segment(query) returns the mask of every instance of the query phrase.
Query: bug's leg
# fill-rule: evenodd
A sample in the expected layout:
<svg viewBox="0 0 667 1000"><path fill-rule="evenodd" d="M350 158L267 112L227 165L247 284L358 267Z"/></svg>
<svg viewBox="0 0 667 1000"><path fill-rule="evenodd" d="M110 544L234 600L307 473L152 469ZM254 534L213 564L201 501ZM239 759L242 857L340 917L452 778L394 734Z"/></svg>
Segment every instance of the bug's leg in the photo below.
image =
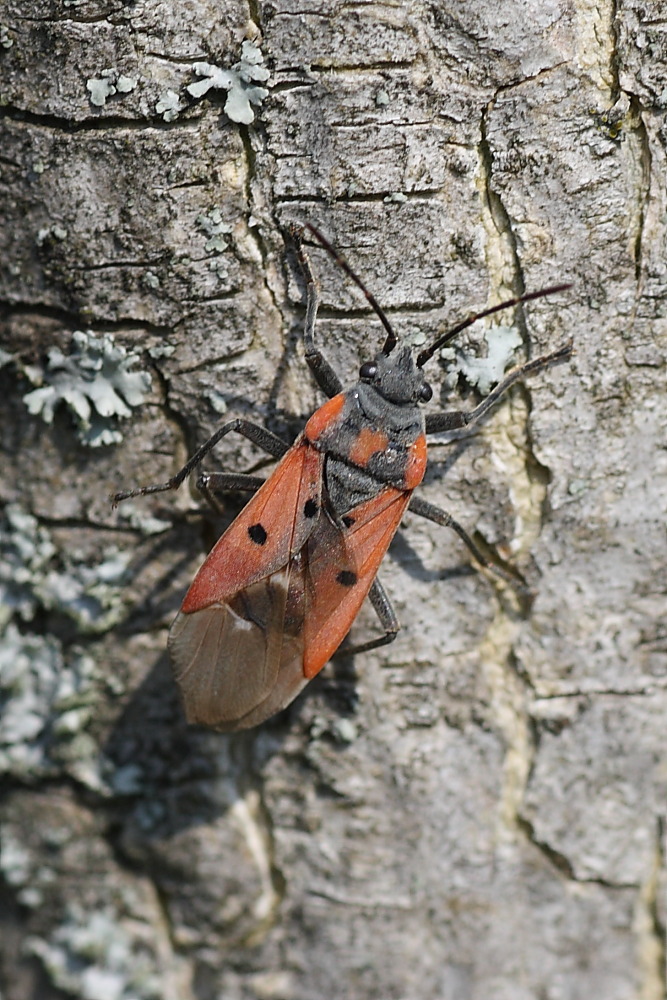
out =
<svg viewBox="0 0 667 1000"><path fill-rule="evenodd" d="M512 385L528 376L559 362L571 358L574 343L570 342L553 352L530 361L510 372L473 411L456 411L426 414L425 427L427 433L433 433L464 428L474 423L484 416L497 401Z"/></svg>
<svg viewBox="0 0 667 1000"><path fill-rule="evenodd" d="M523 593L529 593L528 588L518 575L509 572L495 562L488 559L481 551L462 526L446 511L418 497L412 496L407 509L441 526L451 528L460 538L468 548L476 560L482 567L491 571L501 578L515 589Z"/></svg>
<svg viewBox="0 0 667 1000"><path fill-rule="evenodd" d="M216 494L232 491L243 491L256 492L265 482L263 478L243 474L229 473L202 473L196 481L196 488L202 494L213 510L220 514L226 513Z"/></svg>
<svg viewBox="0 0 667 1000"><path fill-rule="evenodd" d="M276 458L280 458L289 450L289 446L279 438L263 427L241 418L236 418L224 424L208 441L203 444L180 471L170 479L164 483L119 492L111 496L112 507L124 500L136 496L177 489L203 459L222 438L231 431L236 431Z"/></svg>
<svg viewBox="0 0 667 1000"><path fill-rule="evenodd" d="M305 279L307 300L305 321L303 337L306 361L320 389L330 398L341 392L343 388L342 382L322 352L315 344L314 330L319 304L319 293L309 260L303 248L299 227L293 227L291 232L295 245L299 262Z"/></svg>
<svg viewBox="0 0 667 1000"><path fill-rule="evenodd" d="M381 625L386 632L380 636L362 643L343 647L335 655L349 656L368 651L390 643L396 638L400 625L394 609L388 597L384 588L376 577L370 589L368 596L378 616Z"/></svg>

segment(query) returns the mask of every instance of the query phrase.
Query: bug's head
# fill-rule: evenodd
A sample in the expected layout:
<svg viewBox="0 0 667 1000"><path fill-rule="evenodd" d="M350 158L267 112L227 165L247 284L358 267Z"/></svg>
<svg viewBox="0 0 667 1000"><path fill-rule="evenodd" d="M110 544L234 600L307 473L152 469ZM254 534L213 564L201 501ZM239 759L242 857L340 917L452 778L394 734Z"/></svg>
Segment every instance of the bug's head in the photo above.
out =
<svg viewBox="0 0 667 1000"><path fill-rule="evenodd" d="M427 403L433 396L431 387L424 377L422 371L418 368L409 348L403 346L398 348L390 355L384 351L378 353L372 361L365 362L358 372L361 381L374 387L379 394L391 403L401 404Z"/></svg>

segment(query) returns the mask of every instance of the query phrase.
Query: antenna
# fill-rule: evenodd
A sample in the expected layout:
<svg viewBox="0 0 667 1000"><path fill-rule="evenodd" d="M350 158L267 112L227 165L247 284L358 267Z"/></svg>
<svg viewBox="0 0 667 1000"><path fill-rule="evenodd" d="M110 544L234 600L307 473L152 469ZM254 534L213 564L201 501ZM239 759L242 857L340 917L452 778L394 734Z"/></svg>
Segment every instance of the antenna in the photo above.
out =
<svg viewBox="0 0 667 1000"><path fill-rule="evenodd" d="M505 309L513 307L531 300L550 295L569 289L573 286L569 283L554 286L507 300L499 304L472 315L443 334L432 344L419 353L416 363L417 367L422 368L435 352L449 342L459 333L480 319Z"/></svg>
<svg viewBox="0 0 667 1000"><path fill-rule="evenodd" d="M395 347L397 343L397 337L385 313L375 298L341 255L318 229L308 222L306 227L315 237L323 247L360 289L379 318L387 332L387 337L382 349L383 355L388 355Z"/></svg>

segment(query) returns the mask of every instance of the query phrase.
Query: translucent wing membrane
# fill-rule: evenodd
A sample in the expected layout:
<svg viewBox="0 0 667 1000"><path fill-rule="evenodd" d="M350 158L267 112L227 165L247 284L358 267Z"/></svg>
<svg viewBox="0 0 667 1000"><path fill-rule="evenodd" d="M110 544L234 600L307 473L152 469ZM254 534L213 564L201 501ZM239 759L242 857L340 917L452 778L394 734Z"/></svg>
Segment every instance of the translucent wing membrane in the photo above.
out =
<svg viewBox="0 0 667 1000"><path fill-rule="evenodd" d="M193 613L179 612L170 632L169 647L175 667L175 675L184 699L188 721L227 731L256 725L288 704L308 681L303 672L303 633L290 634L283 629L288 596L289 572L284 568L249 587L226 603L217 603Z"/></svg>

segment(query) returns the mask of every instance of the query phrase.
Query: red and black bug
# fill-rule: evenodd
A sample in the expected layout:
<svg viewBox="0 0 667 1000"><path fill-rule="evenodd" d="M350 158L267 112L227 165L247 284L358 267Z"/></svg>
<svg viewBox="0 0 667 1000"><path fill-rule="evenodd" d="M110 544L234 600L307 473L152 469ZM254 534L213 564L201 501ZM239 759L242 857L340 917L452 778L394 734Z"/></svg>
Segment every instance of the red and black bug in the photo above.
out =
<svg viewBox="0 0 667 1000"><path fill-rule="evenodd" d="M408 347L400 346L387 316L350 267L314 227L307 227L364 293L388 333L380 353L360 367L358 382L346 390L314 340L319 293L298 230L292 232L308 290L304 338L306 361L328 401L313 414L291 447L266 429L240 418L225 423L169 482L118 493L111 500L115 504L130 497L178 488L211 450L231 430L241 434L281 461L267 481L233 473L201 474L196 485L215 506L214 494L231 490L253 490L254 496L213 548L194 579L170 631L169 648L189 721L228 731L253 727L288 705L338 649L368 595L385 633L348 651L366 651L394 640L400 624L376 572L406 509L456 531L479 563L504 574L484 557L467 533L448 513L412 494L424 476L427 459L426 434L465 428L479 420L512 384L571 355L572 343L512 370L474 410L423 414L421 406L433 397L422 370L433 354L480 317L568 288L565 284L515 298L465 319L414 357Z"/></svg>

